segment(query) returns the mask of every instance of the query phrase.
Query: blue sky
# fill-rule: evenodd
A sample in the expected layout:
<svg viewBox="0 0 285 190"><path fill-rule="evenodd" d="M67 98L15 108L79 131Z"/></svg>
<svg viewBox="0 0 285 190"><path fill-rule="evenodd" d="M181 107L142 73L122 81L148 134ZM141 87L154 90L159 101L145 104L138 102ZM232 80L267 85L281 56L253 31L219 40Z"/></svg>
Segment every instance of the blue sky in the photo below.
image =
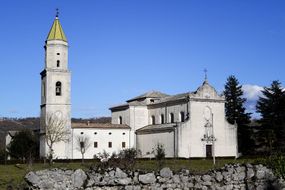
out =
<svg viewBox="0 0 285 190"><path fill-rule="evenodd" d="M284 86L285 40L285 0L279 0L176 0L86 0L82 1L64 0L51 0L45 1L33 0L10 0L1 2L0 11L1 20L0 41L0 117L17 117L38 116L40 112L40 73L44 66L44 43L55 16L55 9L60 8L60 20L70 45L69 54L69 63L72 74L72 116L85 118L110 115L109 107L150 90L157 90L170 94L193 91L203 82L204 75L203 70L207 67L210 82L218 91L222 91L227 77L232 74L238 78L241 84L246 85L245 92L247 97L254 101L262 86L268 86L274 80L280 80Z"/></svg>

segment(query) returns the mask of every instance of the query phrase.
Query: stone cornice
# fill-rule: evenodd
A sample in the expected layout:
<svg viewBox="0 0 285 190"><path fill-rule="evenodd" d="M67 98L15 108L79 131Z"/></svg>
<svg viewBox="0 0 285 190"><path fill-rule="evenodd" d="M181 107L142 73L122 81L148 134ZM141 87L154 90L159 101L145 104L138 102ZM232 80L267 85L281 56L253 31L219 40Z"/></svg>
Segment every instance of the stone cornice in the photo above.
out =
<svg viewBox="0 0 285 190"><path fill-rule="evenodd" d="M145 129L141 131L138 131L134 132L138 135L145 134L162 133L165 132L169 132L169 133L174 131L175 128L173 127L166 127L164 128L149 129Z"/></svg>
<svg viewBox="0 0 285 190"><path fill-rule="evenodd" d="M151 108L157 108L161 107L170 106L177 105L183 103L187 103L187 97L184 97L186 98L175 100L174 100L163 102L151 104L149 104L148 103L147 108L153 109Z"/></svg>
<svg viewBox="0 0 285 190"><path fill-rule="evenodd" d="M219 103L223 103L226 101L223 99L219 99L221 100L217 99L212 99L198 98L190 98L190 103L191 101L196 102L210 102Z"/></svg>

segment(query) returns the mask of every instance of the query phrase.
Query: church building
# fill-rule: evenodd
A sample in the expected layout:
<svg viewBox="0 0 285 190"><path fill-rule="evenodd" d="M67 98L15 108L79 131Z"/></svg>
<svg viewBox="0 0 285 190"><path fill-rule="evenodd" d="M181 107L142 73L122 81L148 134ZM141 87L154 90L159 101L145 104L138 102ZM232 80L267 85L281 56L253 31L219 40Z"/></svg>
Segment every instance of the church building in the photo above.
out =
<svg viewBox="0 0 285 190"><path fill-rule="evenodd" d="M125 103L110 108L112 119L111 124L87 123L71 123L71 99L70 94L71 78L71 74L68 68L68 43L57 15L47 38L45 45L45 65L44 69L41 73L41 82L42 86L41 99L41 124L40 153L42 157L46 157L49 152L46 137L50 118L56 118L57 121L64 121L64 129L68 134L66 141L55 143L53 147L54 157L60 159L77 159L81 158L80 143L77 142L79 137L88 137L91 146L87 149L84 157L90 159L99 153L105 151L109 153L118 152L123 149L128 148L135 148L141 152L141 157L153 157L153 149L159 144L163 145L167 157L193 158L218 157L237 157L238 153L237 140L237 127L228 123L225 117L225 98L216 91L209 83L206 76L204 81L196 91L173 95L169 95L156 91L152 91L130 99Z"/></svg>

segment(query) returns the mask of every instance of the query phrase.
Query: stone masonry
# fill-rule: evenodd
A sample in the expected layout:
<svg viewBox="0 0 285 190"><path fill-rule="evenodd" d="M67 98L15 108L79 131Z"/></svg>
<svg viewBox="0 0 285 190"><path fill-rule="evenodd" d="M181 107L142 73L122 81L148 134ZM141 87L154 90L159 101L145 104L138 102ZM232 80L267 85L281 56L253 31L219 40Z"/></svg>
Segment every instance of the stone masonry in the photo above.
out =
<svg viewBox="0 0 285 190"><path fill-rule="evenodd" d="M169 190L190 189L198 189L205 190L209 189L226 190L239 190L254 189L258 190L271 189L281 189L285 190L285 184L284 180L276 178L271 170L262 165L253 165L249 164L243 165L236 164L234 165L226 165L220 169L209 171L208 173L201 175L193 175L187 170L183 170L178 173L174 173L168 168L164 168L158 172L145 173L139 172L127 172L117 168L113 169L109 169L102 174L91 170L86 172L80 169L74 171L70 170L57 169L45 170L34 172L29 172L25 177L25 179L30 186L30 189L48 189L63 190L67 189L71 190L75 189L100 190L117 190L121 189L132 190L161 190L165 189Z"/></svg>

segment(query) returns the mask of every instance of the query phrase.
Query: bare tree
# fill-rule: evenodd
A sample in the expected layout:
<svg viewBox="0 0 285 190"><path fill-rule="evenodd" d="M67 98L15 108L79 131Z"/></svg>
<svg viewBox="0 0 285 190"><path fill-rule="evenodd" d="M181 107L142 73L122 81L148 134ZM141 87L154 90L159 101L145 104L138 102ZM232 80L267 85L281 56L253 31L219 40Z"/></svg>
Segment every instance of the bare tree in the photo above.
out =
<svg viewBox="0 0 285 190"><path fill-rule="evenodd" d="M63 115L59 114L57 112L53 114L48 114L46 119L45 134L46 141L47 145L49 148L49 152L48 156L50 163L51 164L52 164L54 151L53 147L55 143L64 142L68 142L69 140L69 136L70 132L66 129L66 120L61 116Z"/></svg>
<svg viewBox="0 0 285 190"><path fill-rule="evenodd" d="M87 136L79 135L81 136L77 136L76 141L77 139L77 150L81 152L82 156L82 165L84 162L84 155L89 148L91 144L90 142L90 138Z"/></svg>

